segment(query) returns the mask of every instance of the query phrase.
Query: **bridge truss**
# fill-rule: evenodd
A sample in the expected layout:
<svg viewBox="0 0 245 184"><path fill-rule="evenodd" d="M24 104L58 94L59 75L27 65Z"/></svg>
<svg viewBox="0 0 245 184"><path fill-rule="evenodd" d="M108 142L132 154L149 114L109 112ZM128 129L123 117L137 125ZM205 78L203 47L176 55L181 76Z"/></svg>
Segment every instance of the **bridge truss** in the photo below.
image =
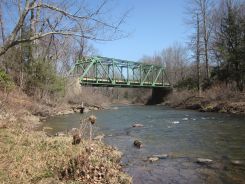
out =
<svg viewBox="0 0 245 184"><path fill-rule="evenodd" d="M96 56L98 57L91 57L85 58L76 62L73 72L80 77L80 84L83 85L98 86L113 87L117 86L122 87L134 87L153 88L157 87L159 88L170 87L170 84L167 78L164 67L150 64L136 62L128 61L123 60Z"/></svg>

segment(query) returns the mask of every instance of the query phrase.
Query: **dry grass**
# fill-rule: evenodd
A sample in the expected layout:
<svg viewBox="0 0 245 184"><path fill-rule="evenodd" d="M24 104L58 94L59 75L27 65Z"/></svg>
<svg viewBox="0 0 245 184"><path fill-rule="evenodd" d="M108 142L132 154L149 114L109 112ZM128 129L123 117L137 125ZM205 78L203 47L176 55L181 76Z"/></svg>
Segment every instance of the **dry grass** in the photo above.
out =
<svg viewBox="0 0 245 184"><path fill-rule="evenodd" d="M176 104L176 105L181 103L187 99L189 99L193 97L199 97L197 98L213 101L211 100L222 101L227 101L231 100L236 101L244 101L245 99L245 95L244 91L243 93L233 89L232 87L224 85L225 84L215 84L217 85L213 85L211 88L204 91L203 91L200 96L197 91L187 90L178 91L174 91L171 95L169 95L167 100L172 104Z"/></svg>
<svg viewBox="0 0 245 184"><path fill-rule="evenodd" d="M122 183L131 183L131 178L121 171L120 160L121 156L120 152L98 141L91 141L83 139L79 145L72 145L72 137L49 137L43 132L33 131L33 127L40 123L38 117L31 114L43 115L39 113L43 113L48 116L53 107L39 102L33 102L33 99L21 92L15 91L11 93L7 96L0 91L0 183L12 183L14 184L23 183L84 183L88 184L101 183L115 184ZM89 99L94 96L89 95ZM99 103L99 100L94 99ZM96 120L92 118L94 122Z"/></svg>
<svg viewBox="0 0 245 184"><path fill-rule="evenodd" d="M28 97L24 92L17 88L16 88L7 95L1 91L0 92L0 110L6 109L4 110L8 112L9 113L10 112L16 116L16 117L21 116L22 116L23 112L26 113L26 112L37 115L43 116L47 116L54 113L54 104L49 104L39 101L37 101L33 98L35 97ZM0 113L1 115L1 110Z"/></svg>
<svg viewBox="0 0 245 184"><path fill-rule="evenodd" d="M197 93L195 91L183 90L181 91L172 91L174 92L170 94L167 98L166 102L172 105L173 106L177 106L182 103L186 100L192 97L197 96Z"/></svg>
<svg viewBox="0 0 245 184"><path fill-rule="evenodd" d="M127 175L120 171L121 168L119 163L120 159L120 152L99 142L94 142L90 146L88 141L83 141L78 145L72 145L72 137L47 137L44 132L28 131L19 124L19 126L15 125L4 126L0 128L0 183L75 183L81 181L78 183L131 183L131 179Z"/></svg>
<svg viewBox="0 0 245 184"><path fill-rule="evenodd" d="M217 100L215 101L223 100L230 101L228 100L240 101L238 100L243 100L245 99L240 99L241 96L245 94L243 93L238 91L231 86L227 86L224 84L217 84L215 85L214 85L209 89L204 92L203 92L202 96L207 99L212 100Z"/></svg>

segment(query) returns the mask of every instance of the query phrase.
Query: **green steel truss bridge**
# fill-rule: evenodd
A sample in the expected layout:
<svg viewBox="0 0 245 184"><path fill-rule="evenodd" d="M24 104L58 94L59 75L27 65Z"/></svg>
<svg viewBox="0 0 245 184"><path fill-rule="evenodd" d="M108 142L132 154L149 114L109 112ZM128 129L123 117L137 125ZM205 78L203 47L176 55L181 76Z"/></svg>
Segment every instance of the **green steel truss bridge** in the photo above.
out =
<svg viewBox="0 0 245 184"><path fill-rule="evenodd" d="M167 88L171 86L167 78L164 67L150 64L136 62L128 61L117 59L95 56L97 57L90 57L77 61L73 70L73 74L76 76L79 76L81 86L82 85L108 87L131 87L135 88L139 87L144 88Z"/></svg>

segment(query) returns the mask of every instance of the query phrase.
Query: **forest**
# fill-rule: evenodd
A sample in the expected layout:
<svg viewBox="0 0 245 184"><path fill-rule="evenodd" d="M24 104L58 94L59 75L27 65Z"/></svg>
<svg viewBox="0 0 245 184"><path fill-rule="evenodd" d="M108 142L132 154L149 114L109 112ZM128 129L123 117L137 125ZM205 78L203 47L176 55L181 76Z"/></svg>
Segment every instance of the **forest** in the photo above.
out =
<svg viewBox="0 0 245 184"><path fill-rule="evenodd" d="M120 29L129 16L131 10L126 10L113 19L108 19L110 12L106 11L110 7L110 2L106 0L98 2L95 6L85 2L81 2L79 8L74 1L43 1L39 0L31 1L8 1L2 0L0 6L0 61L1 72L0 79L2 92L9 93L13 90L21 91L34 99L54 103L68 94L73 84L69 78L69 71L78 59L97 54L96 48L93 47L92 41L108 42L129 37L127 30ZM187 36L189 41L185 43L176 42L152 56L142 56L139 62L153 63L165 66L168 78L172 85L177 91L190 90L198 91L199 96L206 90L216 86L242 92L244 88L245 68L245 43L244 2L227 0L216 1L206 0L190 0L186 6L184 23L188 25L192 31ZM96 95L109 96L124 99L124 97L132 102L144 102L147 97L137 91L130 89L96 89ZM92 89L84 89L82 93L86 96L86 90L90 93Z"/></svg>

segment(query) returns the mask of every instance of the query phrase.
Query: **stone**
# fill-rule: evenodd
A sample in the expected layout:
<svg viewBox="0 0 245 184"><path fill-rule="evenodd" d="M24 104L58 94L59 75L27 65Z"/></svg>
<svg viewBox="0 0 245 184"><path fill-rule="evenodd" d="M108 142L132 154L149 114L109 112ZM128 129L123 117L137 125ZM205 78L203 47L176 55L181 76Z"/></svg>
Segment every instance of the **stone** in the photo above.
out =
<svg viewBox="0 0 245 184"><path fill-rule="evenodd" d="M164 159L168 158L168 154L158 154L160 155L156 154L158 155L152 155L152 157L156 157L160 159Z"/></svg>
<svg viewBox="0 0 245 184"><path fill-rule="evenodd" d="M177 121L173 121L172 124L179 124L181 122Z"/></svg>
<svg viewBox="0 0 245 184"><path fill-rule="evenodd" d="M244 163L242 161L238 160L233 160L230 162L234 165L243 165Z"/></svg>
<svg viewBox="0 0 245 184"><path fill-rule="evenodd" d="M57 115L63 115L63 113L61 112L57 112Z"/></svg>
<svg viewBox="0 0 245 184"><path fill-rule="evenodd" d="M213 162L213 160L204 158L197 158L197 161L196 162L200 164L209 164Z"/></svg>
<svg viewBox="0 0 245 184"><path fill-rule="evenodd" d="M80 129L76 128L72 128L71 131L78 131Z"/></svg>
<svg viewBox="0 0 245 184"><path fill-rule="evenodd" d="M96 120L96 117L94 115L90 115L88 119L88 120L92 125L95 124Z"/></svg>
<svg viewBox="0 0 245 184"><path fill-rule="evenodd" d="M147 159L151 162L154 162L159 160L159 158L157 157L150 157Z"/></svg>
<svg viewBox="0 0 245 184"><path fill-rule="evenodd" d="M131 126L133 127L143 127L145 126L139 123L136 123Z"/></svg>
<svg viewBox="0 0 245 184"><path fill-rule="evenodd" d="M54 135L56 136L60 136L61 137L66 135L66 134L62 132L58 132Z"/></svg>
<svg viewBox="0 0 245 184"><path fill-rule="evenodd" d="M137 140L134 141L134 146L138 148L141 148L143 146L141 141Z"/></svg>
<svg viewBox="0 0 245 184"><path fill-rule="evenodd" d="M81 113L87 113L91 111L87 108L84 108L83 112Z"/></svg>
<svg viewBox="0 0 245 184"><path fill-rule="evenodd" d="M80 111L80 109L73 109L74 113L79 113Z"/></svg>
<svg viewBox="0 0 245 184"><path fill-rule="evenodd" d="M97 107L92 107L91 110L96 110L96 111L100 109Z"/></svg>

